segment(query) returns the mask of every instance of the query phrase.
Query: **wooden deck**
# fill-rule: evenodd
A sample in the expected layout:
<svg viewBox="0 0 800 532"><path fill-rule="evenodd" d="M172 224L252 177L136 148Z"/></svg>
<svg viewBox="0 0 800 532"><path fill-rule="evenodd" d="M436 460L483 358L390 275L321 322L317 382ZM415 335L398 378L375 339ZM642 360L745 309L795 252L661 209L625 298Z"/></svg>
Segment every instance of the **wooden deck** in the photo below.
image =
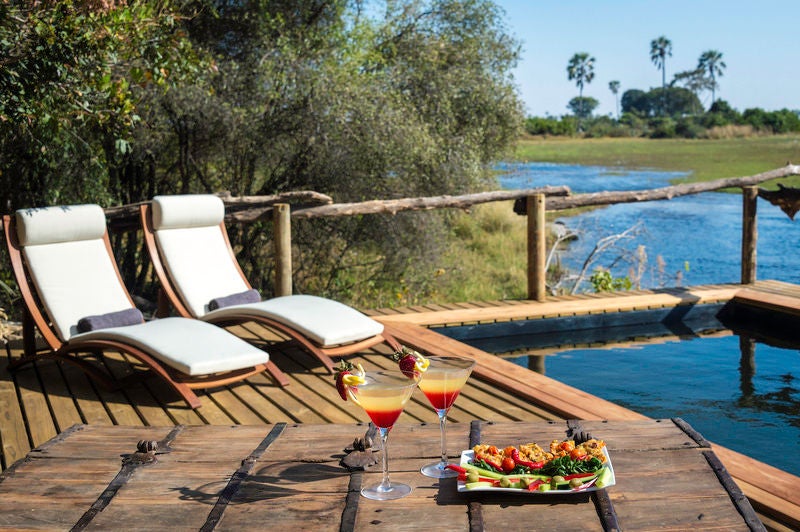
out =
<svg viewBox="0 0 800 532"><path fill-rule="evenodd" d="M19 346L13 342L0 360L0 464L4 470L38 446L75 424L139 426L196 425L261 425L281 422L349 424L368 420L361 409L338 398L331 376L310 356L291 344L272 345L269 349L274 361L286 372L292 382L287 388L276 387L265 373L236 384L200 393L203 407L191 411L161 382L152 378L115 391L106 391L87 379L81 371L66 365L43 360L10 375L5 366L20 354ZM479 365L450 413L451 421L527 421L565 419L602 419L637 420L644 416L428 330L427 325L449 325L673 307L732 300L742 287L737 284L690 288L553 298L543 303L520 301L487 302L376 310L369 312L404 343L433 354L450 353L474 357ZM749 499L768 529L791 530L800 528L800 479L725 448L717 446L713 448ZM420 392L416 393L399 422L435 424L435 415ZM369 368L394 367L385 348L376 348L351 357ZM782 283L762 282L749 286L748 291L800 296L800 288ZM103 358L109 370L120 377L136 370L122 356ZM239 332L270 343L277 339L259 327L241 327Z"/></svg>

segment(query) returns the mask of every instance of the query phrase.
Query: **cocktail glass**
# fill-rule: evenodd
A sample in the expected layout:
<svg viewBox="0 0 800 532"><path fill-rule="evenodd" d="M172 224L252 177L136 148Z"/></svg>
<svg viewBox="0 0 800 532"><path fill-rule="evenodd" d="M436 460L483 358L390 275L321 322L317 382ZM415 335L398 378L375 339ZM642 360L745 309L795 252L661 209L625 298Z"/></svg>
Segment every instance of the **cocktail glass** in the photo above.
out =
<svg viewBox="0 0 800 532"><path fill-rule="evenodd" d="M430 364L419 383L419 387L428 399L439 417L441 436L441 460L421 467L421 473L431 478L441 478L458 476L457 472L447 468L448 460L446 438L446 430L447 414L470 375L475 365L473 360L455 357L428 357Z"/></svg>
<svg viewBox="0 0 800 532"><path fill-rule="evenodd" d="M411 491L411 487L405 484L390 482L388 470L388 434L403 410L404 406L411 396L420 379L410 379L401 373L376 371L365 373L363 383L347 386L348 395L352 400L363 408L379 431L382 443L382 467L383 477L381 483L361 489L362 496L375 500L388 500L397 499L408 495Z"/></svg>

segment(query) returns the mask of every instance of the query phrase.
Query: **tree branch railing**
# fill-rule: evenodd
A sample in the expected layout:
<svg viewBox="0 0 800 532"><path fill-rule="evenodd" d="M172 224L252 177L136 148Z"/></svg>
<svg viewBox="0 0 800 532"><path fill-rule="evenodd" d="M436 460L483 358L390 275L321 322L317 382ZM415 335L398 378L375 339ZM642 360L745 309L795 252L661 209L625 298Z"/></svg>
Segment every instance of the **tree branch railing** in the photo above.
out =
<svg viewBox="0 0 800 532"><path fill-rule="evenodd" d="M291 218L306 219L322 217L336 217L369 214L396 214L400 212L451 208L466 209L479 204L501 201L515 200L515 212L528 216L528 298L543 301L546 297L544 243L546 239L544 216L546 209L553 211L625 203L666 200L682 196L731 188L743 188L742 269L742 285L756 281L756 202L759 195L771 200L768 193L757 188L757 184L776 179L800 174L800 166L788 164L784 167L750 176L726 178L703 182L678 184L654 189L573 194L567 186L547 186L533 189L484 192L465 195L406 198L335 204L329 196L311 191L288 192L269 196L234 197L228 194L220 194L226 206L226 220L241 223L249 223L270 217L274 224L276 263L276 295L287 295L291 293ZM105 209L110 229L117 231L128 231L138 228L138 204Z"/></svg>

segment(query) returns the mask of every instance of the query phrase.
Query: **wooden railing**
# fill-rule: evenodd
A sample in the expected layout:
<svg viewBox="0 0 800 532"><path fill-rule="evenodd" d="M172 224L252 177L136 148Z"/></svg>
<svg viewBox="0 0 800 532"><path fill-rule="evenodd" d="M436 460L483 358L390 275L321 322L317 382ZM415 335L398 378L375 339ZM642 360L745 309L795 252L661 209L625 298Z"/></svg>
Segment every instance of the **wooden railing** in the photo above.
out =
<svg viewBox="0 0 800 532"><path fill-rule="evenodd" d="M711 181L681 184L653 189L574 194L566 186L550 186L532 189L495 191L458 196L445 196L368 201L357 203L334 204L330 197L316 192L302 191L266 196L235 197L222 195L226 208L226 221L246 223L272 216L273 226L273 242L276 261L275 296L292 294L291 229L291 218L301 219L386 213L391 214L406 211L454 208L465 209L475 205L492 202L515 200L515 211L527 216L528 280L528 299L542 301L546 298L546 230L545 217L547 210L554 211L585 207L647 201L666 200L681 196L730 188L743 188L743 213L741 267L741 284L750 284L756 281L757 199L760 195L783 207L785 202L774 200L775 193L761 190L756 185L770 180L800 174L800 166L788 164L784 167L751 176L720 179ZM130 230L136 228L138 204L105 209L111 230Z"/></svg>

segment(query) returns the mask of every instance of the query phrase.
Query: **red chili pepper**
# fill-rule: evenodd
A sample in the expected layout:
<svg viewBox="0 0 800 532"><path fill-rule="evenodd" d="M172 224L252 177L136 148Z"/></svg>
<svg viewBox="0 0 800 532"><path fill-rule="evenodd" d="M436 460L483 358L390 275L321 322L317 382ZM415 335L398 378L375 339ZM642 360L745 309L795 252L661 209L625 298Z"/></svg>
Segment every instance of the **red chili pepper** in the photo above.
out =
<svg viewBox="0 0 800 532"><path fill-rule="evenodd" d="M520 459L519 450L514 449L511 454L512 459L519 465L521 465L530 469L539 469L545 465L545 461L536 462L532 462Z"/></svg>
<svg viewBox="0 0 800 532"><path fill-rule="evenodd" d="M464 468L458 465L454 464L447 464L445 468L450 469L456 471L459 473L465 473L466 475L467 470Z"/></svg>
<svg viewBox="0 0 800 532"><path fill-rule="evenodd" d="M498 472L503 472L501 463L498 458L498 456L482 454L479 454L474 458L479 461L483 461L486 465Z"/></svg>
<svg viewBox="0 0 800 532"><path fill-rule="evenodd" d="M544 484L545 482L544 480L538 479L529 484L527 488L529 492L530 491L536 491L540 485Z"/></svg>

